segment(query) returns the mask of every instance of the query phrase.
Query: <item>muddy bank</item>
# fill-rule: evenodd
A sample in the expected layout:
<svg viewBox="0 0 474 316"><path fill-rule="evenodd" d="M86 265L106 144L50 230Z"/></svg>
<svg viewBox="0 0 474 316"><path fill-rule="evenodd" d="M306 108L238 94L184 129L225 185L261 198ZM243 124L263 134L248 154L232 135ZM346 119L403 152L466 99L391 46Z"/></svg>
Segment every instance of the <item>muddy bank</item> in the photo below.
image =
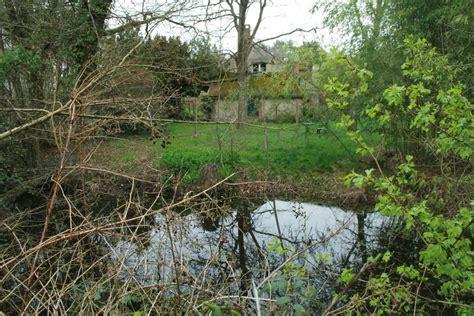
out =
<svg viewBox="0 0 474 316"><path fill-rule="evenodd" d="M375 202L375 196L369 192L363 189L349 189L344 184L344 178L345 174L336 172L330 173L301 174L293 176L276 176L263 173L256 175L250 175L244 170L240 170L231 178L220 185L213 191L218 193L215 198L224 197L234 199L246 199L254 201L265 201L273 199L294 200L306 202L311 202L354 210L366 210L373 209ZM179 196L184 196L189 195L189 192L198 192L206 189L224 179L218 175L216 166L206 165L201 170L200 178L196 183L190 184L179 183L175 186L174 197ZM175 176L175 180L180 176Z"/></svg>

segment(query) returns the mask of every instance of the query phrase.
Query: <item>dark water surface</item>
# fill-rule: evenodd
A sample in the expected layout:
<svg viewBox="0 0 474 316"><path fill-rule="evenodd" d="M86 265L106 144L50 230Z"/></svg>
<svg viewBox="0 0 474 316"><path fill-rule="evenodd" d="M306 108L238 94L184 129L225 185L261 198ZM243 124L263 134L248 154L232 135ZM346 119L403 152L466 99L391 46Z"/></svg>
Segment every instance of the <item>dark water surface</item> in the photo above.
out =
<svg viewBox="0 0 474 316"><path fill-rule="evenodd" d="M167 216L159 215L155 218L157 224L151 231L148 242L144 244L126 240L119 240L112 243L114 261L120 264L121 276L124 280L136 282L149 286L165 282L173 282L177 276L176 272L178 267L179 273L188 276L193 280L209 284L223 283L238 279L241 272L238 259L239 249L237 242L238 231L235 213L224 218L214 217L215 226L203 225L203 218L198 215L181 216L174 213ZM361 256L358 244L358 221L355 213L337 208L305 203L281 201L277 200L265 203L251 212L250 228L244 233L246 264L255 277L264 275L283 262L292 253L305 250L305 260L300 262L316 270L322 260L331 265L338 266L360 261ZM363 230L366 243L369 247L375 243L376 228L383 224L384 219L379 214L370 214L365 218ZM278 242L282 242L290 251L286 254L281 254L269 249Z"/></svg>

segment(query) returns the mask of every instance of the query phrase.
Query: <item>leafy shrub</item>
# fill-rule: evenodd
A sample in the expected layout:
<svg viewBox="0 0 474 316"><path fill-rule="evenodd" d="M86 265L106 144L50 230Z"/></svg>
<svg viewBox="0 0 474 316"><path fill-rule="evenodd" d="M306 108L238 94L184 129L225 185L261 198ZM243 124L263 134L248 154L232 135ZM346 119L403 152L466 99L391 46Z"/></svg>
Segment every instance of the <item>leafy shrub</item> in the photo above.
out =
<svg viewBox="0 0 474 316"><path fill-rule="evenodd" d="M39 66L41 62L39 56L30 51L23 48L14 48L12 49L7 49L0 53L0 78L4 78L8 76L12 72L18 71L22 68L27 69L25 68L33 69Z"/></svg>
<svg viewBox="0 0 474 316"><path fill-rule="evenodd" d="M189 108L188 107L184 107L183 111L180 113L179 117L181 120L192 121L194 120L195 115L193 111Z"/></svg>
<svg viewBox="0 0 474 316"><path fill-rule="evenodd" d="M164 152L161 161L162 165L177 174L181 174L183 176L183 180L187 183L191 183L197 181L199 178L202 166L212 163L219 165L223 164L218 171L221 176L226 176L231 175L234 165L240 161L239 155L235 153L226 152L222 154L222 162L221 159L221 155L216 151L210 151L203 149L196 149L192 151L186 151L169 149Z"/></svg>
<svg viewBox="0 0 474 316"><path fill-rule="evenodd" d="M374 192L378 196L375 210L386 216L402 219L407 232L416 232L423 242L412 250L416 253L416 261L408 263L391 261L389 253L380 269L381 273L372 273L363 290L346 297L346 310L352 312L367 311L379 314L393 314L393 305L404 314L419 311L424 314L449 314L470 315L473 309L472 298L474 278L472 242L474 235L474 214L472 196L464 198L462 192L455 192L457 200L447 206L437 192L435 181L427 182L422 168L414 163L425 162L427 158L434 157L447 189L450 182L457 182L462 175L449 167L450 162L468 166L474 157L472 138L472 105L464 95L464 87L457 82L446 57L438 54L426 41L410 38L405 41L406 62L402 66L404 78L403 85L395 84L384 90L383 101L367 108L367 116L385 132L384 136L396 138L401 134L408 134L413 145L405 149L414 151L414 155L405 155L405 161L393 175L386 176L378 164L378 174L373 168L364 174L354 172L347 176L346 185ZM370 76L365 70L355 69L362 82L351 91L351 84L334 81L326 86L332 107L344 110L350 103L347 98L352 92L363 94L367 91L367 80ZM375 149L365 143L364 139L355 125L354 119L347 115L343 115L341 124L348 128L350 137L360 146L357 152L369 154L377 161ZM334 302L345 295L341 292ZM424 152L418 153L417 148L424 148ZM424 293L427 297L423 297L418 293Z"/></svg>

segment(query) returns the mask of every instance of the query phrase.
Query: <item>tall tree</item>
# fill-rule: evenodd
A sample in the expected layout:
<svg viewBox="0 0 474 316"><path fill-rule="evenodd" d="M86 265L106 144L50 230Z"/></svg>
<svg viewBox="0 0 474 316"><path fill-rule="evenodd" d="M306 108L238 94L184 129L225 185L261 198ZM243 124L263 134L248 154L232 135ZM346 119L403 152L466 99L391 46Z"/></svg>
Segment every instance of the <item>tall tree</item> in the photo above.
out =
<svg viewBox="0 0 474 316"><path fill-rule="evenodd" d="M228 10L232 19L233 26L237 32L237 48L236 59L238 78L238 82L240 89L240 97L238 111L238 119L240 128L244 127L244 124L247 119L247 110L249 94L248 65L248 60L255 38L263 19L264 10L267 6L267 0L260 0L256 1L246 0L237 1L233 0L225 0ZM249 12L253 4L258 4L258 8L257 19L252 29L249 23Z"/></svg>
<svg viewBox="0 0 474 316"><path fill-rule="evenodd" d="M404 39L411 35L420 38L425 38L442 53L447 55L453 62L457 64L462 74L460 77L468 86L472 87L474 41L472 36L474 12L471 0L455 0L451 1L439 0L424 0L416 1L404 0L400 1L390 0L342 0L336 1L324 0L316 3L314 9L323 9L325 13L325 24L332 29L339 29L347 40L346 45L363 63L367 63L367 68L374 72L384 73L384 76L374 76L384 79L376 85L383 86L391 80L401 77L400 67L403 62L402 49L400 48Z"/></svg>
<svg viewBox="0 0 474 316"><path fill-rule="evenodd" d="M3 0L0 6L0 15L2 23L2 39L3 47L2 56L9 60L12 56L16 61L2 70L7 74L3 79L4 85L10 91L7 103L12 104L14 108L24 108L50 110L50 104L54 110L56 101L64 101L59 94L61 87L67 84L67 78L73 76L90 61L99 49L99 39L104 34L105 22L113 0L47 1L33 0L29 1ZM24 143L30 167L34 167L43 161L41 146L39 138L43 136L40 132L30 135ZM68 97L67 91L63 96ZM12 123L17 123L14 118Z"/></svg>
<svg viewBox="0 0 474 316"><path fill-rule="evenodd" d="M375 86L383 86L397 78L401 75L399 68L403 60L401 52L398 47L402 42L394 37L393 12L393 0L348 0L334 1L324 0L319 2L315 5L314 10L319 9L323 9L325 13L324 24L332 30L338 29L345 38L344 46L348 51L352 58L358 59L362 64L366 63L368 69L374 72L384 72L385 76L375 76L376 80L381 80Z"/></svg>
<svg viewBox="0 0 474 316"><path fill-rule="evenodd" d="M97 52L99 47L99 42L101 38L105 33L105 23L110 11L113 0L80 0L76 8L77 16L73 23L77 33L71 40L73 41L71 44L76 64L81 67L87 64Z"/></svg>
<svg viewBox="0 0 474 316"><path fill-rule="evenodd" d="M193 77L192 75L193 83L191 94L198 96L201 91L207 89L210 81L218 79L223 72L221 65L221 54L216 46L212 44L209 37L197 37L189 42L190 56L189 64L192 69Z"/></svg>
<svg viewBox="0 0 474 316"><path fill-rule="evenodd" d="M469 0L453 0L449 1L439 0L430 0L416 1L403 0L399 1L392 1L391 18L394 32L400 42L410 35L421 38L425 38L441 53L447 55L459 72L459 79L466 84L470 96L474 95L473 85L474 81L474 38L473 34L474 28L474 15L473 2Z"/></svg>

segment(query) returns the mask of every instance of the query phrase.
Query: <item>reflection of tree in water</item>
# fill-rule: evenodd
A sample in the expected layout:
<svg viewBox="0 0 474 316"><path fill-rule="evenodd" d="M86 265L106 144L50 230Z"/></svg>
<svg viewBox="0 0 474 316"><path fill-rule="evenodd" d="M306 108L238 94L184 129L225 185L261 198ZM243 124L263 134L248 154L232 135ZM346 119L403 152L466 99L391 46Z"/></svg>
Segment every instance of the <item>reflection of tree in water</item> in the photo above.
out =
<svg viewBox="0 0 474 316"><path fill-rule="evenodd" d="M276 217L272 203L257 206L249 201L239 201L233 208L231 213L198 214L194 212L186 216L171 212L167 216L156 216L156 225L149 237L149 246L141 250L127 242L128 252L119 251L115 261L121 256L129 270L121 275L124 281L132 277L148 285L179 283L181 292L195 294L202 290L204 296L215 297L242 295L252 297L254 293L254 285L258 287L260 295L263 299L273 299L288 296L289 290L292 294L290 303L301 304L313 311L320 310L331 300L333 291L337 288L337 277L344 268L350 265L360 266L363 262L357 236L363 231L369 254L373 248L374 237L368 234L374 232L373 225L378 225L373 216L364 216L364 229L358 227L357 215L340 210L305 204L279 202ZM278 217L281 228L277 229L274 225ZM170 244L174 247L174 258L170 253ZM309 298L302 301L306 294ZM313 289L311 293L307 292L309 288Z"/></svg>
<svg viewBox="0 0 474 316"><path fill-rule="evenodd" d="M344 254L338 253L330 247L326 247L325 243L330 239L327 232L319 232L308 229L302 229L311 233L305 234L300 231L285 231L284 235L272 232L259 230L258 224L255 223L255 218L266 213L272 213L272 210L257 210L250 213L244 204L244 209L236 210L236 219L227 223L224 240L233 242L224 243L221 251L228 257L238 257L234 261L235 269L240 270L240 292L247 292L251 279L260 280L265 278L273 271L280 268L285 261L293 254L301 253L290 261L293 265L307 269L306 277L307 283L320 290L314 296L314 301L329 301L335 285L336 277L349 262ZM301 218L303 225L308 225L302 205L295 204L290 210L295 218ZM229 278L234 270L230 269L229 265L219 265L221 280ZM291 250L291 252L279 253L270 249L275 240L282 242L283 246ZM207 263L207 258L201 258L200 264ZM284 295L283 290L277 290L277 295ZM244 274L247 273L247 278L243 278ZM284 228L287 223L283 223Z"/></svg>

